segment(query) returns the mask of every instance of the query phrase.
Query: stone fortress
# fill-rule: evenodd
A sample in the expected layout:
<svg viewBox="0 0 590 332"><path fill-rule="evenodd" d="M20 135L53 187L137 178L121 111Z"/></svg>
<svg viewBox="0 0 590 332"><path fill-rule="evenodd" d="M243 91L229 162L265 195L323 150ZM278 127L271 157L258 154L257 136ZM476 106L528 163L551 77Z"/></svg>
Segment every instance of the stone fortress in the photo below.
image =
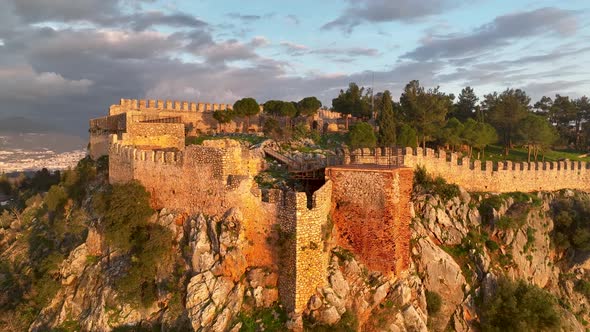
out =
<svg viewBox="0 0 590 332"><path fill-rule="evenodd" d="M121 104L111 106L107 117L90 120L90 157L109 156L109 181L114 184L137 180L150 192L153 207L177 210L188 214L201 213L212 216L221 215L232 209L238 209L248 222L242 226L250 247L245 250L244 264L251 266L279 266L278 288L281 301L289 311L301 312L317 288L326 284L329 253L326 243L330 234L336 234L330 244L345 247L372 270L401 276L408 267L410 259L410 200L414 168L422 165L430 172L473 191L530 191L569 188L590 191L590 165L586 163L559 163L499 164L472 162L465 158L459 160L456 154L436 156L432 150L405 149L402 167L383 167L389 163L386 149L364 149L344 154L341 164L325 168L325 182L310 196L303 192L259 188L253 177L266 167L261 149L249 149L234 140L209 140L200 145L185 146L185 136L218 130L212 111L230 109L231 105L145 100L121 100ZM249 129L239 120L227 125L231 130L258 131L260 121L253 118ZM318 121L328 123L337 118L325 111ZM280 245L271 245L269 238L278 233Z"/></svg>

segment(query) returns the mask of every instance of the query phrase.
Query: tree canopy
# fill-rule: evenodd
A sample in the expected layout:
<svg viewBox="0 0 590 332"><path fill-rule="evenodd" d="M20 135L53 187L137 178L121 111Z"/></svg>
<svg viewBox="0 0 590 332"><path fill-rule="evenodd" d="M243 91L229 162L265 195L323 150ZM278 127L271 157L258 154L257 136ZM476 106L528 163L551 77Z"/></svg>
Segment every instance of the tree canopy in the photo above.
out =
<svg viewBox="0 0 590 332"><path fill-rule="evenodd" d="M485 111L488 119L496 129L505 148L505 154L507 155L516 137L518 125L520 121L526 117L529 110L530 99L525 92L519 89L508 89L498 95L496 92L486 95L483 102Z"/></svg>
<svg viewBox="0 0 590 332"><path fill-rule="evenodd" d="M474 118L476 116L475 112L477 108L477 103L479 99L475 94L473 89L467 85L461 92L458 97L458 99L449 115L452 117L454 117L463 122L470 118Z"/></svg>
<svg viewBox="0 0 590 332"><path fill-rule="evenodd" d="M518 137L522 143L526 144L528 148L528 161L531 162L531 151L533 151L535 162L537 159L539 149L548 147L557 139L556 131L543 116L533 114L529 114L523 119L522 119L518 129Z"/></svg>
<svg viewBox="0 0 590 332"><path fill-rule="evenodd" d="M433 89L425 90L416 79L407 84L400 98L401 111L405 121L413 127L420 137L423 147L426 148L426 141L431 140L440 127L444 125L447 113L452 104L454 96L445 94L439 91L438 87Z"/></svg>
<svg viewBox="0 0 590 332"><path fill-rule="evenodd" d="M249 127L250 121L250 117L255 115L259 113L260 109L259 105L255 99L247 97L249 98L244 98L239 100L234 103L233 107L234 113L238 116L247 118L247 127Z"/></svg>
<svg viewBox="0 0 590 332"><path fill-rule="evenodd" d="M356 83L350 83L348 88L346 91L340 90L339 96L332 100L332 105L335 112L341 113L343 117L347 118L348 115L363 118L369 118L371 114L371 108L367 98L363 97L364 87L360 88ZM348 120L345 125L348 127Z"/></svg>
<svg viewBox="0 0 590 332"><path fill-rule="evenodd" d="M349 145L354 149L359 148L372 147L376 146L377 139L374 133L373 127L369 123L363 122L359 122L352 127L348 135Z"/></svg>
<svg viewBox="0 0 590 332"><path fill-rule="evenodd" d="M312 96L313 97L306 97L300 100L297 104L297 109L300 115L308 117L308 116L312 116L317 113L318 109L322 106L322 103L317 98Z"/></svg>
<svg viewBox="0 0 590 332"><path fill-rule="evenodd" d="M469 119L464 123L463 130L461 136L464 143L470 147L469 152L469 157L471 157L473 152L472 148L478 148L482 155L480 157L481 159L483 156L485 147L493 143L497 142L498 139L496 130L489 124L476 121L473 119Z"/></svg>

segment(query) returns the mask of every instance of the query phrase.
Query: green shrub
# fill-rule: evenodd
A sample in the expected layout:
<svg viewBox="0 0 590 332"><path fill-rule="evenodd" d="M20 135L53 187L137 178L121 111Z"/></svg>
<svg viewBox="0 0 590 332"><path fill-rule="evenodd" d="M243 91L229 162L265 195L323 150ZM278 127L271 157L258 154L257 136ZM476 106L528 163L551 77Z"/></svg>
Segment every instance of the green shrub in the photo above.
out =
<svg viewBox="0 0 590 332"><path fill-rule="evenodd" d="M501 196L493 195L481 201L479 207L479 211L483 222L488 224L492 224L494 220L494 216L493 211L495 210L499 210L504 202L504 200Z"/></svg>
<svg viewBox="0 0 590 332"><path fill-rule="evenodd" d="M124 301L135 306L149 306L157 299L156 273L172 264L172 253L173 235L170 230L158 224L148 223L149 218L153 213L149 203L149 194L142 185L137 182L121 184L116 184L103 193L97 194L93 203L96 212L103 216L102 221L106 239L110 245L127 254L130 260L130 266L127 272L115 281L115 286Z"/></svg>
<svg viewBox="0 0 590 332"><path fill-rule="evenodd" d="M94 208L98 214L103 216L102 224L103 224L107 241L112 245L121 250L127 252L133 247L134 243L138 238L135 235L141 228L146 226L149 218L154 212L151 208L149 202L150 195L139 182L134 181L123 184L115 184L105 192L101 193L95 195L93 203Z"/></svg>
<svg viewBox="0 0 590 332"><path fill-rule="evenodd" d="M515 228L516 224L516 222L511 218L507 216L503 216L498 219L499 220L495 223L495 227L502 230L507 230L513 228Z"/></svg>
<svg viewBox="0 0 590 332"><path fill-rule="evenodd" d="M523 249L524 251L525 252L526 252L534 246L535 240L535 235L534 235L536 231L535 229L531 227L527 227L527 232L526 230L527 237L527 241Z"/></svg>
<svg viewBox="0 0 590 332"><path fill-rule="evenodd" d="M87 264L91 265L95 265L96 264L100 261L100 257L98 256L92 255L88 255L87 254L86 259Z"/></svg>
<svg viewBox="0 0 590 332"><path fill-rule="evenodd" d="M578 250L584 252L590 252L590 199L577 196L573 197L555 199L552 203L552 212L555 224L554 230L552 233L552 238L557 247L564 250L570 249Z"/></svg>
<svg viewBox="0 0 590 332"><path fill-rule="evenodd" d="M536 286L529 284L522 280L516 282L503 278L498 281L497 289L489 298L485 298L481 307L481 323L482 331L534 331L557 330L560 326L560 316L558 310L556 299L550 294L544 290Z"/></svg>
<svg viewBox="0 0 590 332"><path fill-rule="evenodd" d="M427 290L425 295L426 295L427 310L428 310L429 315L435 315L440 311L442 304L442 297L436 292Z"/></svg>
<svg viewBox="0 0 590 332"><path fill-rule="evenodd" d="M96 169L98 173L100 173L104 174L108 176L109 164L109 157L108 155L104 155L104 156L99 157L96 162Z"/></svg>
<svg viewBox="0 0 590 332"><path fill-rule="evenodd" d="M425 168L419 166L414 173L414 187L419 188L423 191L431 193L437 195L446 201L451 199L460 195L460 190L458 186L454 184L448 184L444 178L440 177L433 178L431 175L426 172Z"/></svg>
<svg viewBox="0 0 590 332"><path fill-rule="evenodd" d="M45 204L46 204L49 211L55 212L62 209L67 201L68 196L63 187L59 185L53 185L49 190L46 195L44 199Z"/></svg>
<svg viewBox="0 0 590 332"><path fill-rule="evenodd" d="M332 253L340 259L340 261L344 262L353 260L355 258L354 257L353 253L346 249L340 248L336 248L332 250Z"/></svg>
<svg viewBox="0 0 590 332"><path fill-rule="evenodd" d="M582 280L578 280L575 285L574 289L578 292L582 294L589 300L590 300L590 282L583 279Z"/></svg>
<svg viewBox="0 0 590 332"><path fill-rule="evenodd" d="M287 329L285 325L288 319L286 311L281 307L275 304L273 307L258 309L251 312L240 312L238 316L238 321L242 323L241 332L270 331L282 331Z"/></svg>
<svg viewBox="0 0 590 332"><path fill-rule="evenodd" d="M275 118L269 117L265 119L263 126L263 133L267 136L277 137L277 138L282 136L283 132L283 131L279 123Z"/></svg>
<svg viewBox="0 0 590 332"><path fill-rule="evenodd" d="M493 252L498 250L499 249L499 245L494 241L490 239L489 239L485 241L485 244L488 249Z"/></svg>

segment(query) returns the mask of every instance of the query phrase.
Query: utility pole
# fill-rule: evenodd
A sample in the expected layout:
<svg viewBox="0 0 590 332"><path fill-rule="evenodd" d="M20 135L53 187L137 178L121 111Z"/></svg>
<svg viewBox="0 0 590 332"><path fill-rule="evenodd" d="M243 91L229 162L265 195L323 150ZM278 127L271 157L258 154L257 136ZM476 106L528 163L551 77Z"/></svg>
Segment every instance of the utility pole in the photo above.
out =
<svg viewBox="0 0 590 332"><path fill-rule="evenodd" d="M374 72L372 72L372 79L371 96L371 109L372 113L371 113L373 118L375 119L374 104Z"/></svg>

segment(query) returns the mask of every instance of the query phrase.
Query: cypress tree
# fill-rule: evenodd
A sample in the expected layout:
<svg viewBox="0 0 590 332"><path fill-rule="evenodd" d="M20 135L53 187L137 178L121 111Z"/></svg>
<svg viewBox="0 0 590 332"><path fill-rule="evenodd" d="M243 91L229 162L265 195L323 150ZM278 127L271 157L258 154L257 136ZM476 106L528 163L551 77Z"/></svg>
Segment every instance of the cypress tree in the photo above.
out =
<svg viewBox="0 0 590 332"><path fill-rule="evenodd" d="M393 109L393 105L390 92L387 89L382 96L382 109L379 116L378 121L379 126L378 137L379 142L381 146L391 146L395 145L396 141L396 134L395 119Z"/></svg>

